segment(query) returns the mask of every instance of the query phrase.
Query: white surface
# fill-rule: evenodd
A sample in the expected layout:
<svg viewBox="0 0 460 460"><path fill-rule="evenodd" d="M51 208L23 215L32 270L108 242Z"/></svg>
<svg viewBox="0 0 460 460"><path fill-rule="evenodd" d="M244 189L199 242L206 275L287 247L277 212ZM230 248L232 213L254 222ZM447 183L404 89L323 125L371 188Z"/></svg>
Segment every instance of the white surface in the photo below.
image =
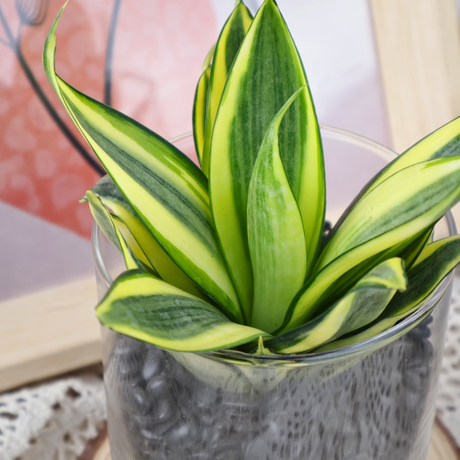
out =
<svg viewBox="0 0 460 460"><path fill-rule="evenodd" d="M278 4L292 34L301 55L308 78L320 123L337 127L357 133L386 145L390 143L386 119L386 112L369 6L367 0L278 0ZM234 0L213 0L219 31L235 4ZM261 0L253 0L245 2L254 13Z"/></svg>
<svg viewBox="0 0 460 460"><path fill-rule="evenodd" d="M4 203L0 202L0 301L13 297L41 290L86 276L91 276L94 270L90 241L82 238L62 228L52 224Z"/></svg>

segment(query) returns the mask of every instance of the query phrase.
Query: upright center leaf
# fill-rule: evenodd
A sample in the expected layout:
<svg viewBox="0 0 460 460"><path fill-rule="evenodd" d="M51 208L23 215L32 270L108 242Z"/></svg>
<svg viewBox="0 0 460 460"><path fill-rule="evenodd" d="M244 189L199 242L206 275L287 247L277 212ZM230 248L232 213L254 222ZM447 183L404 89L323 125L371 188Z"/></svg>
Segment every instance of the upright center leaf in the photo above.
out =
<svg viewBox="0 0 460 460"><path fill-rule="evenodd" d="M249 245L254 274L254 299L251 324L270 333L280 327L290 303L304 282L307 268L305 241L301 215L288 181L280 155L278 130L285 114L304 87L289 99L270 126L264 139L255 164L249 189L248 202L248 229Z"/></svg>
<svg viewBox="0 0 460 460"><path fill-rule="evenodd" d="M228 77L215 122L211 145L210 162L210 197L215 226L229 271L246 314L250 316L253 297L253 276L250 258L247 231L247 214L248 192L254 164L265 134L270 124L287 99L307 82L301 61L287 27L274 1L266 0L258 12L242 44ZM304 227L307 260L313 265L322 231L324 211L324 168L318 126L309 91L305 90L299 96L286 114L280 126L279 139L281 157L292 192L299 205Z"/></svg>

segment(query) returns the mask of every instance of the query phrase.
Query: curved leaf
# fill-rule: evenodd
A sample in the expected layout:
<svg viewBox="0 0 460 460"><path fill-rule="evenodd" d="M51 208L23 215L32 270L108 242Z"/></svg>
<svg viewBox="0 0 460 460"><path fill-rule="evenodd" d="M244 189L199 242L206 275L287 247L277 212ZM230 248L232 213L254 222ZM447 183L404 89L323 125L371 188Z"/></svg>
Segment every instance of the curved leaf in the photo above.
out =
<svg viewBox="0 0 460 460"><path fill-rule="evenodd" d="M174 262L162 248L142 221L116 185L109 176L103 176L91 190L101 199L102 203L116 215L125 225L142 250L151 265L158 273L163 280L168 283L207 301L207 298L190 279ZM127 239L128 244L133 248L128 239Z"/></svg>
<svg viewBox="0 0 460 460"><path fill-rule="evenodd" d="M365 276L340 300L319 316L303 325L265 342L265 346L278 353L295 353L306 352L345 334L360 328L370 323L380 315L395 294L397 290L406 290L407 282L402 258L394 258L380 264Z"/></svg>
<svg viewBox="0 0 460 460"><path fill-rule="evenodd" d="M115 281L104 298L96 309L96 315L104 326L118 332L163 348L177 351L194 352L230 348L241 345L268 334L256 329L231 322L215 307L148 274L139 270L131 270L120 275Z"/></svg>
<svg viewBox="0 0 460 460"><path fill-rule="evenodd" d="M389 177L399 171L417 163L440 158L447 158L460 155L460 117L458 117L422 139L396 158L380 172L366 190L363 197L371 192Z"/></svg>
<svg viewBox="0 0 460 460"><path fill-rule="evenodd" d="M391 176L363 197L348 215L327 246L320 259L319 270L336 258L347 251L413 220L433 207L453 190L458 185L459 177L459 157L452 157L433 160L408 167Z"/></svg>
<svg viewBox="0 0 460 460"><path fill-rule="evenodd" d="M426 246L413 267L408 272L408 288L405 292L397 293L379 318L369 325L359 330L345 336L317 350L319 352L340 348L364 341L377 335L392 327L398 322L415 311L420 307L422 302L432 293L441 282L460 262L460 235L436 241Z"/></svg>
<svg viewBox="0 0 460 460"><path fill-rule="evenodd" d="M289 99L277 115L270 126L264 139L255 164L249 188L248 203L248 230L249 246L254 274L254 300L250 325L271 333L280 327L290 303L295 295L304 283L307 265L305 240L301 216L294 196L291 190L280 155L279 144L279 127L286 112L304 88L302 88Z"/></svg>
<svg viewBox="0 0 460 460"><path fill-rule="evenodd" d="M341 277L358 265L367 261L370 270L375 264L373 257L389 248L396 246L432 225L448 211L460 198L460 157L439 159L417 164L400 171L389 178L360 202L358 217L350 212L350 224L339 229L334 238L338 238L340 229L345 228L344 233L337 242L326 250L327 258L322 259L322 263L331 259L330 263L309 280L296 297L289 308L284 324L280 332L299 326L316 314L322 313L317 308L327 308L328 304L327 299L334 295L334 285ZM393 198L394 190L411 200L412 209L404 202L388 212L389 203L384 202ZM373 217L382 219L381 229L386 229L385 233L374 226ZM411 192L407 182L414 183L413 178L418 178ZM415 190L419 192L418 198L411 193ZM395 219L391 222L387 219L391 216ZM363 209L368 209L367 215ZM382 213L380 217L377 209ZM376 236L372 233L376 229ZM381 201L374 197L380 197ZM339 257L334 256L341 253ZM370 207L365 206L369 203Z"/></svg>
<svg viewBox="0 0 460 460"><path fill-rule="evenodd" d="M436 241L426 246L416 261L414 265L408 273L409 281L409 287L406 292L397 294L387 308L384 314L393 317L399 317L404 314L410 314L436 287L460 262L460 236L455 236Z"/></svg>
<svg viewBox="0 0 460 460"><path fill-rule="evenodd" d="M215 225L227 265L242 305L245 311L250 311L253 297L253 278L247 234L247 208L248 190L254 164L265 134L271 122L289 97L300 88L308 84L301 61L287 27L274 1L266 0L256 15L239 51L228 77L215 122L211 145L210 164L210 192L212 211ZM288 111L280 127L280 154L292 191L299 205L303 222L309 265L314 262L324 226L324 169L321 142L314 108L310 93L306 89L297 99Z"/></svg>
<svg viewBox="0 0 460 460"><path fill-rule="evenodd" d="M460 117L458 117L427 136L421 140L397 157L366 184L354 200L348 207L328 235L326 244L329 242L350 212L362 198L368 194L387 178L399 171L407 167L417 163L438 158L445 158L460 155Z"/></svg>
<svg viewBox="0 0 460 460"><path fill-rule="evenodd" d="M133 269L141 269L145 271L150 271L152 274L157 275L153 269L140 261L128 246L124 238L113 221L112 217L100 200L92 191L87 191L86 196L92 215L103 232L110 241L122 252L125 262L126 267L128 270Z"/></svg>
<svg viewBox="0 0 460 460"><path fill-rule="evenodd" d="M154 237L179 267L205 292L225 309L226 313L238 322L244 322L237 297L217 243L210 212L206 178L191 161L171 144L135 121L117 111L86 96L69 85L57 76L54 69L55 32L62 9L49 33L44 50L44 67L50 82L74 121L108 172Z"/></svg>

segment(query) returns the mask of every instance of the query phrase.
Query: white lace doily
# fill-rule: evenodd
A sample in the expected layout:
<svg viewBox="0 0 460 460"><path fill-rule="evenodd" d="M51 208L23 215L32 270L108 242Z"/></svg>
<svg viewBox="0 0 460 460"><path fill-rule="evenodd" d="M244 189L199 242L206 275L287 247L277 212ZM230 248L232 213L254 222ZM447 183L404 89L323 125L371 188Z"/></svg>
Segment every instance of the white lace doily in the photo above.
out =
<svg viewBox="0 0 460 460"><path fill-rule="evenodd" d="M102 380L94 374L80 377L66 378L32 388L25 389L12 393L0 395L0 460L76 460L83 451L87 442L96 436L106 417L105 404L105 398Z"/></svg>
<svg viewBox="0 0 460 460"><path fill-rule="evenodd" d="M35 387L0 395L0 460L76 460L82 453L87 442L95 436L106 417L103 384L97 374L77 377L61 379ZM460 277L456 276L454 283L452 305L449 320L444 360L439 388L437 405L438 415L460 446Z"/></svg>

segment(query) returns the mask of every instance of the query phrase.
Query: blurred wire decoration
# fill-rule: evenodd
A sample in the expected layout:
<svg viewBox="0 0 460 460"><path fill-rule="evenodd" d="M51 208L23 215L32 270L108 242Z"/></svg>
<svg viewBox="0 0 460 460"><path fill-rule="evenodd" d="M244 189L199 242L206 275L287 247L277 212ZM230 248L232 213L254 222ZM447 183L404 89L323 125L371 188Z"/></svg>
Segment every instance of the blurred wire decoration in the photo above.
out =
<svg viewBox="0 0 460 460"><path fill-rule="evenodd" d="M15 6L22 25L26 25L32 27L41 25L45 19L48 11L49 0L15 0Z"/></svg>
<svg viewBox="0 0 460 460"><path fill-rule="evenodd" d="M75 149L93 169L101 175L105 175L105 171L100 164L81 142L72 132L53 106L51 102L44 92L30 66L24 56L21 49L21 33L23 27L36 27L41 25L47 17L50 0L15 0L14 4L19 18L19 25L16 37L13 33L12 28L8 22L0 4L0 23L4 30L6 36L6 40L0 38L0 43L11 49L14 53L25 75L34 91L52 119ZM106 49L106 55L104 73L105 78L104 87L104 101L107 105L111 105L112 81L112 66L114 45L117 21L121 0L115 0L113 5Z"/></svg>

